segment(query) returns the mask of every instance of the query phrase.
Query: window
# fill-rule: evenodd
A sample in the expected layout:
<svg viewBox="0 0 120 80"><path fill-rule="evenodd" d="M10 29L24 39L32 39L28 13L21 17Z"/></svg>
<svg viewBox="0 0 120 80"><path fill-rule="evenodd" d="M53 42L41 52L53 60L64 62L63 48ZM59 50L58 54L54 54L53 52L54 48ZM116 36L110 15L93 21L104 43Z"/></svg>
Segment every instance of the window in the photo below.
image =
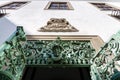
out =
<svg viewBox="0 0 120 80"><path fill-rule="evenodd" d="M100 10L105 11L110 11L116 8L111 7L113 6L108 5L105 3L90 3L93 5L100 9Z"/></svg>
<svg viewBox="0 0 120 80"><path fill-rule="evenodd" d="M0 18L6 15L6 10L1 8L0 9Z"/></svg>
<svg viewBox="0 0 120 80"><path fill-rule="evenodd" d="M73 10L73 8L69 2L49 2L45 9L46 9L49 10L47 9L52 10Z"/></svg>
<svg viewBox="0 0 120 80"><path fill-rule="evenodd" d="M26 4L27 3L29 2L12 2L7 4L6 4L0 7L0 8L7 9L17 9Z"/></svg>
<svg viewBox="0 0 120 80"><path fill-rule="evenodd" d="M66 2L58 3L60 2L55 2L51 3L51 4L49 8L50 9L69 9Z"/></svg>
<svg viewBox="0 0 120 80"><path fill-rule="evenodd" d="M120 20L120 9L116 9L114 10L113 10L110 16L111 16L119 20Z"/></svg>
<svg viewBox="0 0 120 80"><path fill-rule="evenodd" d="M111 15L113 17L119 20L120 22L120 14L119 16L115 16Z"/></svg>

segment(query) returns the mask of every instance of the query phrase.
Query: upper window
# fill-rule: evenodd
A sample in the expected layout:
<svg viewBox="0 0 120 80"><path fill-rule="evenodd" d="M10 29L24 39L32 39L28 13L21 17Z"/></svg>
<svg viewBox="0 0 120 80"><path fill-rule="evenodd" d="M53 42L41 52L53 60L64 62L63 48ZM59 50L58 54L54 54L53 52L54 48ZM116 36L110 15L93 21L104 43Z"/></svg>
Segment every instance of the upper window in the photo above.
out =
<svg viewBox="0 0 120 80"><path fill-rule="evenodd" d="M0 8L7 9L17 9L26 4L27 3L29 2L12 2L7 4L6 4L0 7Z"/></svg>
<svg viewBox="0 0 120 80"><path fill-rule="evenodd" d="M1 8L0 9L0 18L6 15L6 10Z"/></svg>
<svg viewBox="0 0 120 80"><path fill-rule="evenodd" d="M111 14L111 16L119 20L120 20L120 9L115 9L117 10L113 10Z"/></svg>
<svg viewBox="0 0 120 80"><path fill-rule="evenodd" d="M73 8L69 2L49 2L45 9L58 10L72 10Z"/></svg>
<svg viewBox="0 0 120 80"><path fill-rule="evenodd" d="M105 3L92 3L90 4L94 5L100 9L100 10L105 11L110 11L114 9L116 9L111 6Z"/></svg>

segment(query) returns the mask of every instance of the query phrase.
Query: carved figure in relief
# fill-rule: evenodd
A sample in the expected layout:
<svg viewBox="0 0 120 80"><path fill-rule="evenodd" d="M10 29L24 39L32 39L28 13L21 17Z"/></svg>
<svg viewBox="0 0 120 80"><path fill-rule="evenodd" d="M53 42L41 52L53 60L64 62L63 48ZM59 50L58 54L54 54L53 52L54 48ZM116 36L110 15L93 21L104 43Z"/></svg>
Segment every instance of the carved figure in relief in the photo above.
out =
<svg viewBox="0 0 120 80"><path fill-rule="evenodd" d="M70 24L65 18L59 18L61 19L57 18L51 18L47 23L47 25L41 28L39 28L41 29L37 31L44 32L78 32L78 30L71 25Z"/></svg>

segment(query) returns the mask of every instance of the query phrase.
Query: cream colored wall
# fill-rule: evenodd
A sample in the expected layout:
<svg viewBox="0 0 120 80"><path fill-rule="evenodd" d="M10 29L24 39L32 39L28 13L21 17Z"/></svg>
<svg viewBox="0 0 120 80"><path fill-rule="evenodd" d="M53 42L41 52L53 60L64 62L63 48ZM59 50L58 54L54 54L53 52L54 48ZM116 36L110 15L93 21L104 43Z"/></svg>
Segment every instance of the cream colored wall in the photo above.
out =
<svg viewBox="0 0 120 80"><path fill-rule="evenodd" d="M92 5L85 1L69 1L72 5L74 9L75 10L44 10L45 7L49 1L45 1L47 0L43 1L33 1L25 6L6 16L9 20L13 22L17 25L21 25L24 26L25 31L27 35L99 35L105 42L108 41L111 36L119 30L120 30L120 22L113 18L109 16ZM45 26L47 22L50 18L66 18L70 23L72 25L78 29L79 29L79 32L50 32L52 33L46 32L38 32L38 29L41 27Z"/></svg>

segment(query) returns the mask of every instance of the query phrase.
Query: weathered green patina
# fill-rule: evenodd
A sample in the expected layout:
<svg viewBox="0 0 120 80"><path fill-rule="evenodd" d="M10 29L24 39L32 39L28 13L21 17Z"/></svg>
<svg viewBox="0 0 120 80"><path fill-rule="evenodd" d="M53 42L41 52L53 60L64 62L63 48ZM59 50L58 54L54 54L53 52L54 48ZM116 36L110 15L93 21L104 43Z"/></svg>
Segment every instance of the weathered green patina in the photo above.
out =
<svg viewBox="0 0 120 80"><path fill-rule="evenodd" d="M31 41L27 41L26 45L25 45L24 49L26 60L26 65L37 65L42 66L47 64L47 66L70 66L70 65L82 67L83 66L90 66L91 64L90 65L90 60L94 54L95 52L95 50L93 49L91 44L90 41L85 41L69 40L62 40L59 38L57 39L52 41L48 40L43 40L41 41L37 40Z"/></svg>
<svg viewBox="0 0 120 80"><path fill-rule="evenodd" d="M0 80L20 80L22 76L23 71L26 65L27 66L43 66L50 67L54 66L65 67L69 66L70 67L86 67L90 66L91 68L91 72L90 70L92 80L120 80L120 73L118 69L120 66L120 65L116 62L120 60L120 51L119 47L120 41L120 32L112 36L111 40L102 47L100 51L96 54L95 49L93 49L93 48L90 41L72 40L61 40L59 36L56 40L26 40L26 37L22 27L18 27L16 31L12 37L3 44L0 48Z"/></svg>
<svg viewBox="0 0 120 80"><path fill-rule="evenodd" d="M22 50L23 49L22 46L24 45L24 41L26 41L25 33L24 32L22 27L18 27L16 33L15 31L14 35L12 35L10 39L3 44L0 48L0 80L19 80L21 78L22 74L25 64L25 59L24 54Z"/></svg>
<svg viewBox="0 0 120 80"><path fill-rule="evenodd" d="M91 74L92 80L120 80L120 63L119 65L117 61L120 61L120 30L118 33L113 35L109 42L104 45L101 49L94 57L91 61L92 65L91 66Z"/></svg>

